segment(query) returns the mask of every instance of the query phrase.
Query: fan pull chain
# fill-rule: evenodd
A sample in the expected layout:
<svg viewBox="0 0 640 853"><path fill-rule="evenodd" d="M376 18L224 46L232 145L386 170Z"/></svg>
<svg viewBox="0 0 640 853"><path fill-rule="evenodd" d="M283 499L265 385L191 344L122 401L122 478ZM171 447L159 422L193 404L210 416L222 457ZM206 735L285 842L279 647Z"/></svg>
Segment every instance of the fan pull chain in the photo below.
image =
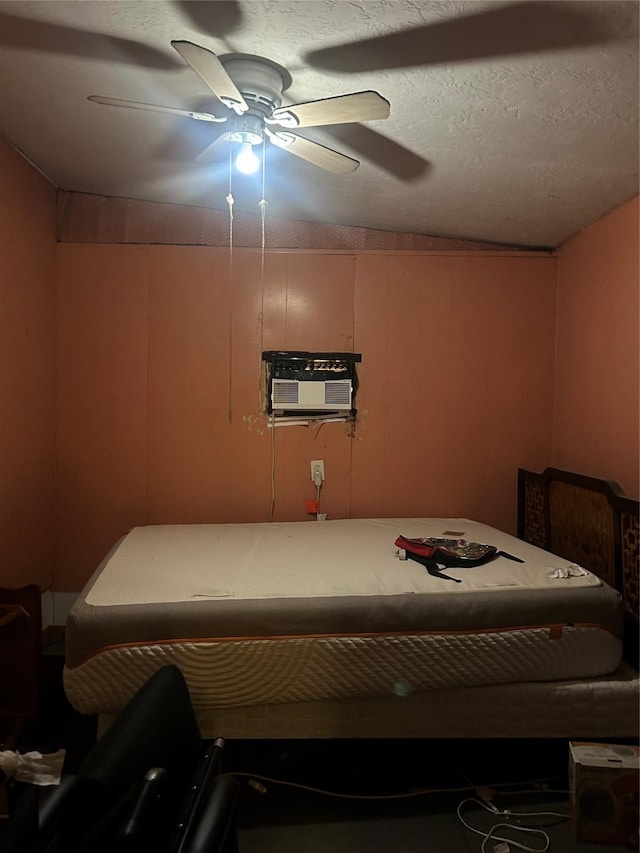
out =
<svg viewBox="0 0 640 853"><path fill-rule="evenodd" d="M226 198L229 210L229 305L228 309L229 313L228 317L229 333L229 363L228 418L230 424L232 421L232 383L233 369L232 346L232 306L233 284L233 210L234 198L232 192L232 173L233 169L232 152L232 144L230 140L229 145L229 191Z"/></svg>
<svg viewBox="0 0 640 853"><path fill-rule="evenodd" d="M234 198L232 192L232 185L233 163L232 155L233 151L233 143L229 139L229 171L228 192L226 199L229 210L229 255L230 275L232 270L233 231L233 210Z"/></svg>
<svg viewBox="0 0 640 853"><path fill-rule="evenodd" d="M266 212L268 204L266 197L266 137L263 141L262 172L262 197L259 203L261 218L261 303L260 326L260 351L264 351L264 323L265 259L266 237ZM275 442L275 415L273 410L270 415L271 435L271 499L269 513L269 522L273 523L276 497L275 490L275 467L276 463L275 454L276 449Z"/></svg>
<svg viewBox="0 0 640 853"><path fill-rule="evenodd" d="M262 197L259 203L261 218L261 310L260 333L260 350L263 351L264 347L263 343L264 339L264 282L265 260L266 236L266 211L268 204L266 197L266 139L263 143L262 172Z"/></svg>

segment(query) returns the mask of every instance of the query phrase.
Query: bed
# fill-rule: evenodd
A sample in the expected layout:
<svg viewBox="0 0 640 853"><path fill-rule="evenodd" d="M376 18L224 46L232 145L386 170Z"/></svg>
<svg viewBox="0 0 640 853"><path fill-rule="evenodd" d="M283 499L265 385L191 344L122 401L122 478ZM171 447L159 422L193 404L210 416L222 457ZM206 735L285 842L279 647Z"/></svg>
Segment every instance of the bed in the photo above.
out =
<svg viewBox="0 0 640 853"><path fill-rule="evenodd" d="M113 546L77 600L67 621L64 681L68 697L79 712L98 714L104 728L150 675L165 664L176 663L185 674L203 735L232 738L447 737L637 737L639 678L632 658L637 619L638 502L623 496L614 484L548 468L543 474L518 471L519 538L466 518L379 518L257 524L160 525L134 528ZM458 538L495 545L505 555L473 568L430 568L402 557L394 543L397 536Z"/></svg>

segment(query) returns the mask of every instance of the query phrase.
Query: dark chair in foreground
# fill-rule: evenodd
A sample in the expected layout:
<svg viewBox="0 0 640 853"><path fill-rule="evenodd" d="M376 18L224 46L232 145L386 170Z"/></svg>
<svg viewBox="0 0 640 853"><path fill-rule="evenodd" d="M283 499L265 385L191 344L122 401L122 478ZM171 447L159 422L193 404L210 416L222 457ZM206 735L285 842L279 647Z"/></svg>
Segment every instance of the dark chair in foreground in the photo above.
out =
<svg viewBox="0 0 640 853"><path fill-rule="evenodd" d="M238 784L234 778L220 772L224 740L202 741L184 678L177 667L167 666L155 673L137 693L96 745L75 777L65 779L43 807L39 790L28 786L18 801L11 817L7 853L111 853L118 851L171 853L237 853L237 845L233 817Z"/></svg>

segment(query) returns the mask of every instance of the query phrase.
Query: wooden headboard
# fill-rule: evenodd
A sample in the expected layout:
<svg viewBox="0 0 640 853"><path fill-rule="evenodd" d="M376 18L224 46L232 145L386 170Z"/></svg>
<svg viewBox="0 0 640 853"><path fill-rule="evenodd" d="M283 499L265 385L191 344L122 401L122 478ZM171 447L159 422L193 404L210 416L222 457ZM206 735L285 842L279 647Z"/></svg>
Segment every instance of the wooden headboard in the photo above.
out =
<svg viewBox="0 0 640 853"><path fill-rule="evenodd" d="M628 497L615 482L548 467L543 473L536 473L523 469L518 469L518 537L577 563L600 577L622 594L625 617L625 659L637 667L638 663L638 618L639 596L638 562L639 558L639 501Z"/></svg>

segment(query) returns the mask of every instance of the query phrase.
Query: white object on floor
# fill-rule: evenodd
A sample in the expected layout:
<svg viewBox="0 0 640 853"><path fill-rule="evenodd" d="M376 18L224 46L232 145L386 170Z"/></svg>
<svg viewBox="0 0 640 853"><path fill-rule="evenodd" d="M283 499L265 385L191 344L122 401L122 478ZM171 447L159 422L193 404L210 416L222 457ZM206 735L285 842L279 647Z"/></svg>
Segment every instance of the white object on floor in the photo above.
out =
<svg viewBox="0 0 640 853"><path fill-rule="evenodd" d="M6 751L0 752L0 769L8 776L22 782L43 786L59 784L65 757L65 749L53 753L45 754L35 751L28 752L23 754L13 751Z"/></svg>

